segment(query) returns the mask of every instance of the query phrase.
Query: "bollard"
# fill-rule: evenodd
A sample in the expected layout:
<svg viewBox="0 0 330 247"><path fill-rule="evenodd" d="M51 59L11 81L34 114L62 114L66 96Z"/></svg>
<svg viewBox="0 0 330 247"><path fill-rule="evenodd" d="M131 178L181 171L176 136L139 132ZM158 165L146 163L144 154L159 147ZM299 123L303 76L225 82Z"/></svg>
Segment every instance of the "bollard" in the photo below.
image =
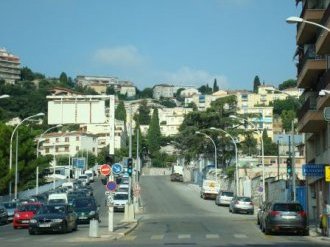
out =
<svg viewBox="0 0 330 247"><path fill-rule="evenodd" d="M89 225L89 237L93 237L97 238L100 237L99 230L99 221L95 219L91 219Z"/></svg>

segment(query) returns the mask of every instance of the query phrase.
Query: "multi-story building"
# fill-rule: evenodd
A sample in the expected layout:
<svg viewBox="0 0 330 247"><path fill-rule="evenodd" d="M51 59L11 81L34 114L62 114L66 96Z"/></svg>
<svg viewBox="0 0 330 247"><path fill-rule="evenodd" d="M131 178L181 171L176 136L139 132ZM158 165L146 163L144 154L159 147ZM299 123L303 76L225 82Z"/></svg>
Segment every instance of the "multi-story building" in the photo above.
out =
<svg viewBox="0 0 330 247"><path fill-rule="evenodd" d="M158 84L160 85L155 85L153 88L153 98L159 100L161 98L173 98L175 93L176 93L177 88L172 85L166 84Z"/></svg>
<svg viewBox="0 0 330 247"><path fill-rule="evenodd" d="M89 86L92 84L103 84L107 86L115 85L118 84L118 79L117 77L101 76L90 76L78 75L75 79L77 85L84 87L85 86Z"/></svg>
<svg viewBox="0 0 330 247"><path fill-rule="evenodd" d="M43 139L39 140L40 142L38 149L41 155L68 155L71 157L75 156L80 150L92 152L96 157L98 153L98 141L96 135L89 134L82 132L55 132L53 133L48 133L44 135Z"/></svg>
<svg viewBox="0 0 330 247"><path fill-rule="evenodd" d="M124 84L119 87L119 93L123 95L126 95L128 97L134 97L136 94L136 90L135 86L134 86L130 84Z"/></svg>
<svg viewBox="0 0 330 247"><path fill-rule="evenodd" d="M208 95L194 94L189 97L185 98L185 106L187 106L191 103L194 103L199 111L206 111L207 108L211 107L211 103L217 99L223 97L227 96L229 94L225 91L221 90L218 91L213 93L214 94Z"/></svg>
<svg viewBox="0 0 330 247"><path fill-rule="evenodd" d="M7 83L13 84L18 80L20 80L20 58L10 53L3 48L0 48L0 81L1 79L3 80Z"/></svg>
<svg viewBox="0 0 330 247"><path fill-rule="evenodd" d="M325 120L323 114L324 107L330 107L330 95L320 96L319 93L322 89L330 90L330 66L329 62L330 46L330 33L318 26L303 22L297 24L296 42L297 46L296 56L298 56L297 71L297 83L298 87L304 89L303 98L304 102L298 113L298 132L305 133L306 157L307 164L330 164L330 126ZM324 208L324 200L330 205L330 188L324 176L319 175L317 176L307 176L308 190L308 206L311 218L320 214ZM316 23L330 28L330 0L296 0L301 3L302 10L300 17L307 21Z"/></svg>

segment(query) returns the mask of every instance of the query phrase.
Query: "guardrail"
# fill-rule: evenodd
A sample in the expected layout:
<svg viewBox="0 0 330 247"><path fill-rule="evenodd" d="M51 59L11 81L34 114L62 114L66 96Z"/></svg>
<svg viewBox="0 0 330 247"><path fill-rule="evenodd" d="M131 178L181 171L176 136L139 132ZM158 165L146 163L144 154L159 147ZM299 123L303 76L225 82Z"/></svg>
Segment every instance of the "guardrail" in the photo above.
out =
<svg viewBox="0 0 330 247"><path fill-rule="evenodd" d="M25 191L22 191L18 193L18 199L26 199L30 197L31 196L36 194L36 188L32 188L34 189L29 189ZM52 190L54 186L53 182L47 184L40 186L39 187L39 194ZM7 195L3 196L0 196L0 202L3 201L10 201L13 197L14 199L13 193L11 196ZM67 180L57 180L55 183L55 188L56 188L62 185Z"/></svg>

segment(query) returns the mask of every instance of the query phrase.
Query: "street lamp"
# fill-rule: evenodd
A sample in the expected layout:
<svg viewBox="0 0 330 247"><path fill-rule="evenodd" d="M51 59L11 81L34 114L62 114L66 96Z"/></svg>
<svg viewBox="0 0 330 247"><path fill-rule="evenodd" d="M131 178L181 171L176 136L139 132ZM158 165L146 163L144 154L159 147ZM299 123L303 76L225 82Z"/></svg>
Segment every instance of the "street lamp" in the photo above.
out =
<svg viewBox="0 0 330 247"><path fill-rule="evenodd" d="M0 99L9 98L10 96L6 94L3 95L2 96L1 94Z"/></svg>
<svg viewBox="0 0 330 247"><path fill-rule="evenodd" d="M32 118L37 117L43 116L46 114L42 113L39 113L28 117L24 119L19 123L17 124L12 133L10 141L10 147L9 168L10 173L12 169L12 143L14 134L18 127L24 122ZM17 198L17 178L18 180L17 173L17 168L16 166L15 177L15 201ZM10 182L9 189L9 194L11 198L11 180Z"/></svg>
<svg viewBox="0 0 330 247"><path fill-rule="evenodd" d="M322 25L315 22L308 21L302 18L293 16L292 17L288 17L286 20L287 23L292 24L300 23L304 23L316 26L326 30L326 31L330 32L330 29Z"/></svg>
<svg viewBox="0 0 330 247"><path fill-rule="evenodd" d="M330 90L328 90L322 89L324 90L320 90L319 95L320 96L325 96L329 94L330 94Z"/></svg>
<svg viewBox="0 0 330 247"><path fill-rule="evenodd" d="M208 135L202 132L198 131L196 131L195 134L198 134L203 135L207 138L211 140L211 141L214 146L214 156L215 166L215 170L216 182L218 182L217 169L218 169L217 162L217 150L216 145L213 139Z"/></svg>
<svg viewBox="0 0 330 247"><path fill-rule="evenodd" d="M236 165L235 164L236 181L236 194L238 197L239 193L239 182L238 165L238 154L236 141L234 139L229 133L224 130L220 128L210 127L211 130L215 130L220 131L224 133L229 136L233 143L235 148L235 159Z"/></svg>
<svg viewBox="0 0 330 247"><path fill-rule="evenodd" d="M244 118L238 117L234 115L230 115L229 117L231 118L240 119L247 122L248 123L252 126L253 126L254 129L258 131L260 140L261 142L261 149L262 167L262 184L263 188L262 192L263 192L262 196L263 198L263 202L267 201L266 200L265 187L265 172L264 155L264 148L263 133L263 129L258 129L255 124L254 124L250 121Z"/></svg>
<svg viewBox="0 0 330 247"><path fill-rule="evenodd" d="M39 145L41 141L41 140L46 133L53 129L62 127L64 125L60 124L49 128L44 132L42 133L38 139L37 146L37 159L39 155ZM36 169L36 195L38 195L39 191L38 192L39 186L39 166L37 166Z"/></svg>

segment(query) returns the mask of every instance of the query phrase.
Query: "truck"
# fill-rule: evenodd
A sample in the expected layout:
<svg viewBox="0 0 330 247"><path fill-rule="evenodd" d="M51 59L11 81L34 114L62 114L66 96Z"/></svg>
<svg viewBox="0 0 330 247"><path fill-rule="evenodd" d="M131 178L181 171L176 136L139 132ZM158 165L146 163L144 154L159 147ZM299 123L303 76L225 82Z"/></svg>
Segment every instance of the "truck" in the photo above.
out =
<svg viewBox="0 0 330 247"><path fill-rule="evenodd" d="M183 166L175 165L173 166L172 167L172 172L170 176L170 180L173 181L183 182Z"/></svg>
<svg viewBox="0 0 330 247"><path fill-rule="evenodd" d="M204 179L202 185L200 193L200 197L204 199L215 199L217 195L220 190L220 185L219 181L214 180L210 179Z"/></svg>

